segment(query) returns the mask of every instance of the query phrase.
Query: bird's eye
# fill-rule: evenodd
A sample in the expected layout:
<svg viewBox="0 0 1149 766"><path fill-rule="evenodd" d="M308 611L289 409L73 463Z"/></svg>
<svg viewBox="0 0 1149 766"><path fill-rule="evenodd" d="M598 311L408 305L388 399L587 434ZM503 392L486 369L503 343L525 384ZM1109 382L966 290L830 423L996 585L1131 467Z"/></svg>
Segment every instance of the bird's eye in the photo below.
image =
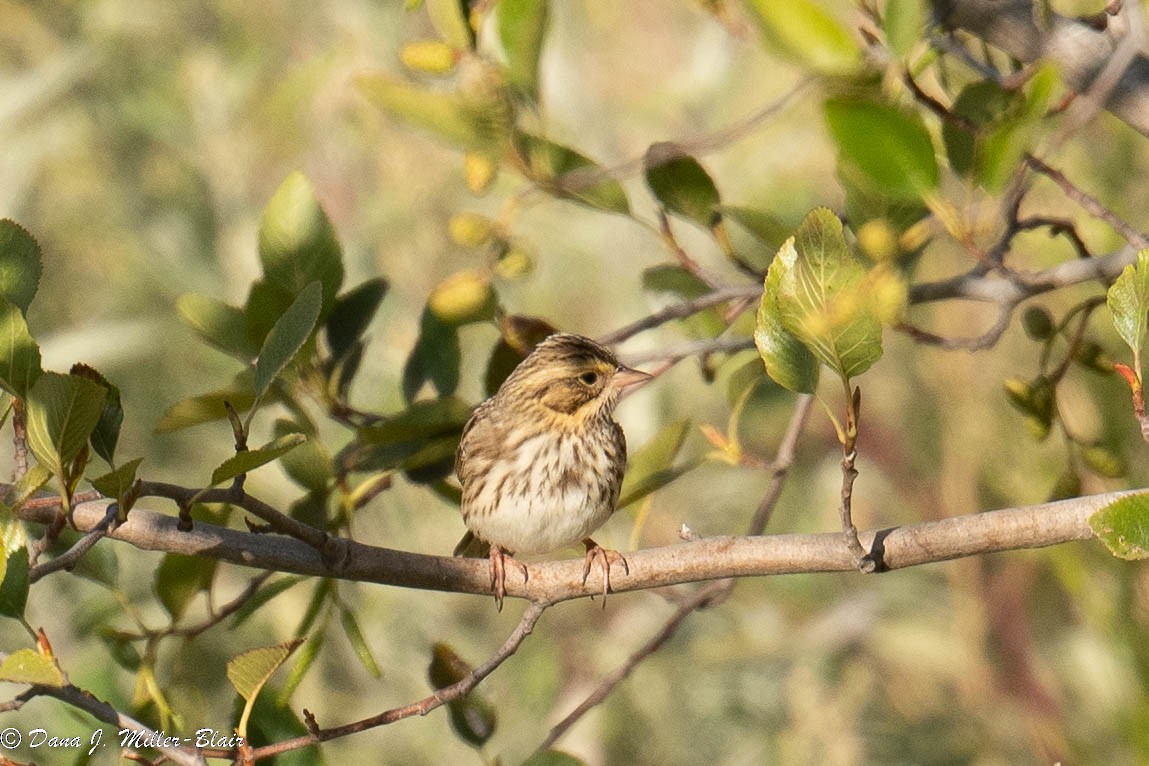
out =
<svg viewBox="0 0 1149 766"><path fill-rule="evenodd" d="M593 371L583 372L579 377L579 380L584 384L590 386L598 382L599 374Z"/></svg>

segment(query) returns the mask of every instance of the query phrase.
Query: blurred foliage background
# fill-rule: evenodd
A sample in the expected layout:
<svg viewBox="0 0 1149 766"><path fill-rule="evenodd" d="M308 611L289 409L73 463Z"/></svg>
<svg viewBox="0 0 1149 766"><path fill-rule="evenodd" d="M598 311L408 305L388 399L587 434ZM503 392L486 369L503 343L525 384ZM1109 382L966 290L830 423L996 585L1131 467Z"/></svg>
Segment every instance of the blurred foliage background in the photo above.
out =
<svg viewBox="0 0 1149 766"><path fill-rule="evenodd" d="M433 287L452 274L488 264L448 236L449 219L466 210L501 217L524 182L506 171L481 195L469 193L461 152L378 110L354 85L355 75L375 69L406 77L399 56L405 42L438 36L425 11L393 2L0 1L0 210L37 236L46 257L41 292L27 317L52 369L87 361L121 387L126 413L121 451L146 457L143 474L195 486L233 449L230 431L220 422L166 434L154 430L174 401L225 384L241 365L203 344L176 317L177 296L194 291L241 304L258 272L257 235L262 208L286 176L298 169L311 181L343 244L348 286L380 274L390 282L351 400L362 410L387 413L403 408L402 368L419 334L419 316ZM558 743L587 763L698 763L1131 764L1149 761L1149 569L1114 560L1096 543L952 562L877 577L814 575L745 581L726 605L692 616L678 635ZM541 62L537 130L621 173L633 218L537 195L513 208L512 233L535 266L528 274L494 278L502 307L587 335L603 335L665 304L666 296L643 290L643 271L674 259L655 231L657 207L635 162L654 142L712 136L778 100L813 68L763 41L750 13L730 3L590 0L553 4ZM944 351L887 331L884 359L861 381L865 399L854 516L860 527L880 527L1041 501L1052 495L1069 459L1064 438L1034 442L1002 389L1002 380L1035 374L1040 348L1015 323L994 348L982 352ZM231 729L236 707L223 670L230 656L291 637L311 598L311 584L293 588L248 620L161 644L154 682L179 718L162 724L147 680L107 660L127 602L147 621L165 618L151 586L161 557L105 542L99 546L119 570L119 590L74 577L51 576L35 589L27 620L45 629L74 683L169 730ZM606 612L586 600L554 607L517 655L480 688L499 713L498 729L479 754L451 732L443 711L326 744L294 761L517 762L608 672L659 628L674 607L659 593L613 596ZM489 599L337 583L337 600L353 610L381 676L371 674L334 616L313 628L329 634L311 671L283 705L334 726L425 695L432 644L443 640L473 663L488 657L518 619L518 606L496 615ZM832 79L810 86L757 128L699 156L727 203L765 210L792 229L813 206L847 204L821 105L842 84ZM738 533L747 523L769 478L760 470L712 460L608 523L599 541L618 548L672 544L682 522L701 535ZM710 368L688 358L619 408L633 449L674 419L690 419L687 456L708 454L697 425L725 426L741 389L730 380L755 354L749 350ZM1104 113L1057 151L1057 166L1135 228L1145 229L1149 141ZM1115 479L1080 470L1080 493L1145 484L1144 452L1121 380L1078 370L1058 390L1061 418L1123 459L1128 474ZM351 521L357 540L446 555L464 530L454 505L400 479ZM840 455L830 423L816 410L770 532L835 530ZM794 397L761 379L737 425L748 454L770 459ZM997 194L955 174L940 187L976 237L1001 225ZM1119 248L1120 239L1045 182L1028 198L1043 214L1071 218L1095 253ZM992 308L950 303L913 308L913 320L949 337L978 334L993 321ZM85 738L95 723L43 698L1 721ZM496 326L464 326L461 398L477 403ZM913 282L946 277L972 265L968 250L940 239L917 263ZM679 243L708 269L735 282L737 273L706 231L675 221ZM1075 256L1065 242L1035 231L1014 242L1019 262L1034 270ZM276 467L252 474L248 490L284 508L299 494ZM691 337L674 323L629 340L623 351L653 352ZM220 566L210 597L217 606L238 592L254 573ZM1038 300L1056 315L1102 288L1084 284ZM1091 336L1116 357L1122 349L1104 316L1090 324ZM863 15L846 1L817 4L848 28ZM266 712L268 741L285 737L287 716ZM17 626L0 623L0 647L27 641ZM1060 13L1086 12L1090 3L1054 4ZM16 751L52 764L76 759ZM201 595L188 614L205 613Z"/></svg>

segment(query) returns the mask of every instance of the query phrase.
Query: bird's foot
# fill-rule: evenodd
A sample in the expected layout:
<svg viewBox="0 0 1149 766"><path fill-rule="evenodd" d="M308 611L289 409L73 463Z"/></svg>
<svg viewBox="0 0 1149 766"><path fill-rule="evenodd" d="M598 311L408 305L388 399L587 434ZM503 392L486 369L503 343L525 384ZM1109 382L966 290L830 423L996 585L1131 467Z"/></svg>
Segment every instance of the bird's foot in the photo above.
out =
<svg viewBox="0 0 1149 766"><path fill-rule="evenodd" d="M593 563L597 561L603 572L602 606L605 610L606 597L610 589L610 572L613 558L621 563L626 574L630 575L628 561L619 551L604 549L593 540L588 538L583 541L586 551L582 581L585 586Z"/></svg>
<svg viewBox="0 0 1149 766"><path fill-rule="evenodd" d="M494 593L497 609L501 612L506 591L505 585L506 573L506 564L508 560L519 567L522 572L524 583L529 579L527 566L515 559L511 553L496 545L492 544L489 547L489 554L491 574L491 587Z"/></svg>

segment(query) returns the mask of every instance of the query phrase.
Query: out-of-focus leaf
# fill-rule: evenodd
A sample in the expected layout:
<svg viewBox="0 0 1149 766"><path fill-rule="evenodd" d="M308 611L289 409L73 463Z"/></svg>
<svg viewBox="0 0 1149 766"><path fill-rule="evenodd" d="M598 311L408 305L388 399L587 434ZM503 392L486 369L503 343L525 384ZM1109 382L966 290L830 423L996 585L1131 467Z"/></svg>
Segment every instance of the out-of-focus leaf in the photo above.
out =
<svg viewBox="0 0 1149 766"><path fill-rule="evenodd" d="M44 372L37 380L28 394L27 430L29 446L38 461L49 467L57 477L63 477L69 464L84 447L99 421L107 395L105 389L100 384L78 376Z"/></svg>
<svg viewBox="0 0 1149 766"><path fill-rule="evenodd" d="M1140 560L1149 558L1149 494L1142 493L1123 497L1109 504L1091 516L1089 522L1091 528L1115 557L1128 560Z"/></svg>
<svg viewBox="0 0 1149 766"><path fill-rule="evenodd" d="M740 260L762 273L767 269L774 255L795 228L784 223L777 217L763 210L743 206L727 205L720 205L717 210L723 217L732 247Z"/></svg>
<svg viewBox="0 0 1149 766"><path fill-rule="evenodd" d="M30 585L29 578L29 564L28 551L24 546L7 553L7 560L3 578L0 582L0 615L15 618L22 618L25 610Z"/></svg>
<svg viewBox="0 0 1149 766"><path fill-rule="evenodd" d="M453 462L453 454L463 427L470 417L470 408L453 396L440 399L415 402L405 411L381 423L362 428L359 432L360 449L349 458L354 469L360 471L378 471L398 468L411 469L426 468L436 463Z"/></svg>
<svg viewBox="0 0 1149 766"><path fill-rule="evenodd" d="M157 432L164 433L226 418L225 402L230 404L240 413L250 408L254 401L251 370L245 370L228 387L179 401L168 410L156 427Z"/></svg>
<svg viewBox="0 0 1149 766"><path fill-rule="evenodd" d="M1027 336L1034 340L1043 341L1051 339L1056 331L1055 323L1052 316L1046 307L1034 305L1026 308L1021 317L1022 324Z"/></svg>
<svg viewBox="0 0 1149 766"><path fill-rule="evenodd" d="M500 319L501 338L494 348L489 359L484 380L486 396L492 396L514 369L529 353L537 344L557 331L555 327L546 321L537 318L517 315L506 315Z"/></svg>
<svg viewBox="0 0 1149 766"><path fill-rule="evenodd" d="M322 305L330 308L342 284L344 273L341 248L332 224L320 204L313 187L302 173L294 172L285 179L266 206L261 219L259 235L259 255L266 280L295 300L312 282L318 281L322 287Z"/></svg>
<svg viewBox="0 0 1149 766"><path fill-rule="evenodd" d="M321 284L316 281L307 285L274 325L264 341L255 364L254 379L254 391L256 398L262 397L272 382L282 371L302 347L315 327L321 311L323 297Z"/></svg>
<svg viewBox="0 0 1149 766"><path fill-rule="evenodd" d="M440 396L450 396L457 388L460 376L461 350L457 329L439 319L429 307L423 310L420 336L404 367L402 386L405 399L411 403L425 382L430 381Z"/></svg>
<svg viewBox="0 0 1149 766"><path fill-rule="evenodd" d="M180 296L177 302L177 311L183 322L193 329L207 342L221 350L244 361L248 361L254 357L258 350L258 345L250 338L243 310L209 296L188 293Z"/></svg>
<svg viewBox="0 0 1149 766"><path fill-rule="evenodd" d="M1036 440L1041 441L1048 436L1056 410L1056 385L1048 376L1040 375L1029 383L1018 379L1007 379L1004 384L1011 403L1026 416L1026 423Z"/></svg>
<svg viewBox="0 0 1149 766"><path fill-rule="evenodd" d="M457 272L449 276L434 287L427 301L427 308L443 323L455 327L473 322L491 319L495 316L496 297L487 274L477 269L469 269Z"/></svg>
<svg viewBox="0 0 1149 766"><path fill-rule="evenodd" d="M469 150L486 150L498 143L505 134L506 125L493 114L488 114L460 94L432 91L397 80L383 73L360 74L355 80L358 89L368 100L391 115L429 132L453 145Z"/></svg>
<svg viewBox="0 0 1149 766"><path fill-rule="evenodd" d="M1127 265L1114 283L1109 288L1107 294L1107 304L1110 310L1114 326L1121 337L1130 348L1134 357L1134 369L1139 378L1142 374L1141 353L1144 345L1149 317L1149 249L1139 251L1136 264Z"/></svg>
<svg viewBox="0 0 1149 766"><path fill-rule="evenodd" d="M1091 470L1100 475L1109 478L1119 478L1126 475L1128 470L1124 460L1117 453L1102 445L1091 445L1082 449L1082 459Z"/></svg>
<svg viewBox="0 0 1149 766"><path fill-rule="evenodd" d="M927 18L923 0L888 0L882 22L888 45L897 56L905 56L918 41L922 40Z"/></svg>
<svg viewBox="0 0 1149 766"><path fill-rule="evenodd" d="M548 25L548 0L501 0L496 9L498 35L507 60L507 83L515 90L537 102L538 96L539 61Z"/></svg>
<svg viewBox="0 0 1149 766"><path fill-rule="evenodd" d="M313 491L325 491L335 477L334 463L321 439L309 439L283 454L280 459L280 464L291 479L304 488ZM277 438L286 437L299 431L296 423L279 419L275 424L274 433Z"/></svg>
<svg viewBox="0 0 1149 766"><path fill-rule="evenodd" d="M400 59L404 66L413 71L436 75L445 75L450 73L455 69L459 59L459 54L458 50L449 45L438 40L415 40L404 43L400 53Z"/></svg>
<svg viewBox="0 0 1149 766"><path fill-rule="evenodd" d="M1011 113L1011 106L1017 97L1016 92L1008 91L992 80L986 79L966 85L958 95L950 109L975 127L986 126ZM971 173L978 165L980 139L973 131L955 121L945 121L942 125L942 136L951 168L962 175Z"/></svg>
<svg viewBox="0 0 1149 766"><path fill-rule="evenodd" d="M472 49L475 44L475 34L469 22L469 3L464 0L425 0L425 5L432 23L438 33L452 46L461 50Z"/></svg>
<svg viewBox="0 0 1149 766"><path fill-rule="evenodd" d="M644 270L642 276L643 288L650 292L673 295L676 301L688 301L710 292L710 287L702 280L685 268L675 264L661 264ZM727 324L722 318L718 309L714 308L692 314L680 320L693 336L701 338L715 338L727 329Z"/></svg>
<svg viewBox="0 0 1149 766"><path fill-rule="evenodd" d="M482 195L491 187L498 176L499 168L498 152L489 149L487 150L469 150L464 152L463 165L465 184L468 190L477 195Z"/></svg>
<svg viewBox="0 0 1149 766"><path fill-rule="evenodd" d="M318 632L308 638L301 649L284 685L277 697L277 702L282 705L286 705L294 691L303 680L307 672L314 663L325 641L326 633Z"/></svg>
<svg viewBox="0 0 1149 766"><path fill-rule="evenodd" d="M673 465L691 428L689 420L678 420L665 425L644 445L630 457L620 494L619 508L625 507L660 489L698 465L698 460L687 461L677 466Z"/></svg>
<svg viewBox="0 0 1149 766"><path fill-rule="evenodd" d="M767 44L778 53L823 74L834 75L850 74L856 70L861 60L859 47L845 27L819 4L811 0L787 0L781 3L774 0L751 0L749 6L757 21Z"/></svg>
<svg viewBox="0 0 1149 766"><path fill-rule="evenodd" d="M718 210L721 200L717 187L702 165L676 144L669 142L651 144L643 158L644 175L647 185L660 204L668 210L706 228L712 227L720 217Z"/></svg>
<svg viewBox="0 0 1149 766"><path fill-rule="evenodd" d="M1 219L0 224L0 295L25 314L37 291L42 270L41 250L34 237L18 224L10 219Z"/></svg>
<svg viewBox="0 0 1149 766"><path fill-rule="evenodd" d="M939 172L930 135L919 116L873 101L845 99L833 99L826 102L824 112L841 161L855 166L884 193L896 199L916 199L937 185Z"/></svg>
<svg viewBox="0 0 1149 766"><path fill-rule="evenodd" d="M324 325L325 334L332 356L336 359L341 359L356 340L360 339L376 313L389 288L387 281L382 278L374 278L365 281L338 297Z"/></svg>
<svg viewBox="0 0 1149 766"><path fill-rule="evenodd" d="M272 440L258 449L239 452L226 460L214 470L211 479L211 485L214 486L251 471L277 459L297 446L307 441L307 437L301 433L289 433Z"/></svg>
<svg viewBox="0 0 1149 766"><path fill-rule="evenodd" d="M515 134L514 147L531 179L547 190L561 197L573 200L594 208L628 215L630 210L626 194L621 184L610 176L606 170L581 153L545 138L520 131Z"/></svg>
<svg viewBox="0 0 1149 766"><path fill-rule="evenodd" d="M307 578L303 576L286 576L264 585L260 587L252 597L248 599L235 611L231 625L232 629L237 627L254 615L267 603L300 582L304 582Z"/></svg>
<svg viewBox="0 0 1149 766"><path fill-rule="evenodd" d="M476 747L480 747L487 742L494 733L497 723L497 717L494 708L475 690L460 698L448 702L448 709L453 729L463 740ZM445 643L436 643L433 648L432 658L428 671L429 678L434 689L441 689L460 681L474 669Z"/></svg>
<svg viewBox="0 0 1149 766"><path fill-rule="evenodd" d="M119 388L111 383L100 373L85 364L74 364L70 370L70 374L93 381L105 389L106 395L98 421L90 437L91 445L98 455L111 465L114 465L114 453L117 445L124 414Z"/></svg>
<svg viewBox="0 0 1149 766"><path fill-rule="evenodd" d="M41 373L41 352L30 333L21 308L0 296L0 387L17 398L24 399Z"/></svg>
<svg viewBox="0 0 1149 766"><path fill-rule="evenodd" d="M64 683L63 675L53 658L40 653L32 649L27 648L17 650L8 655L0 665L0 681L14 683L53 687L62 687Z"/></svg>
<svg viewBox="0 0 1149 766"><path fill-rule="evenodd" d="M162 605L177 622L182 616L191 600L197 593L210 589L217 566L217 560L176 554L166 554L157 569L154 587Z"/></svg>
<svg viewBox="0 0 1149 766"><path fill-rule="evenodd" d="M560 751L551 749L545 751L533 753L528 759L522 763L522 766L585 766L585 761Z"/></svg>
<svg viewBox="0 0 1149 766"><path fill-rule="evenodd" d="M382 673L359 626L354 614L350 609L344 608L341 612L341 624L344 632L361 663L368 672L375 678L381 677Z"/></svg>

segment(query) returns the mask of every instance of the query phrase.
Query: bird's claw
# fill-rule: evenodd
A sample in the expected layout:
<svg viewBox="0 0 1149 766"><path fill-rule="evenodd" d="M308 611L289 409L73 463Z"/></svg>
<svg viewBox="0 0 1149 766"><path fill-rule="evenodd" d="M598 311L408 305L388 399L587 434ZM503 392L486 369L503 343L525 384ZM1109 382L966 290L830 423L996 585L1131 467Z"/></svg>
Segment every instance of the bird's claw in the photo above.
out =
<svg viewBox="0 0 1149 766"><path fill-rule="evenodd" d="M605 609L607 595L610 590L610 580L611 558L615 558L622 564L625 574L630 575L629 565L625 556L617 551L606 549L597 544L594 540L588 538L583 541L586 551L582 580L582 585L586 584L593 562L598 561L603 573L602 608Z"/></svg>
<svg viewBox="0 0 1149 766"><path fill-rule="evenodd" d="M520 568L523 575L524 584L529 578L527 566L514 558L512 554L495 545L490 545L489 554L491 574L491 585L497 606L497 610L501 612L506 592L505 582L506 576L506 563L508 559Z"/></svg>

